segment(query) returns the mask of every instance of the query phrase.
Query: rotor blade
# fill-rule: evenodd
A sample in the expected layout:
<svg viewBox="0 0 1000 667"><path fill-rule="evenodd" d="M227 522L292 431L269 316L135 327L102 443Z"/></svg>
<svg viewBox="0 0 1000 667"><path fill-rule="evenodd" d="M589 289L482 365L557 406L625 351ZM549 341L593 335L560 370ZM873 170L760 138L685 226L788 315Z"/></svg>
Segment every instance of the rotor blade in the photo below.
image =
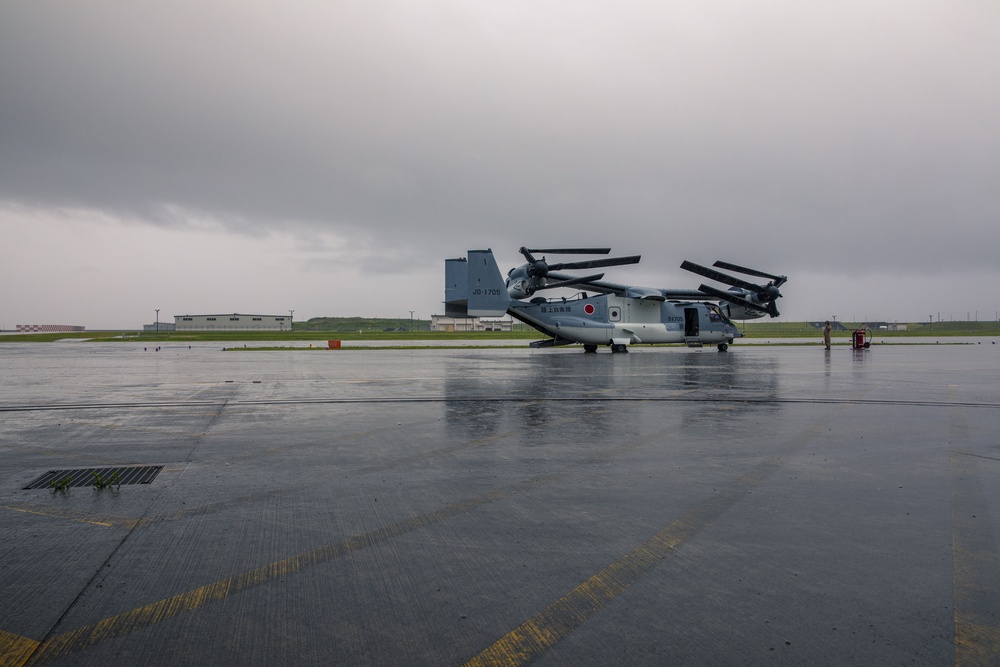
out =
<svg viewBox="0 0 1000 667"><path fill-rule="evenodd" d="M600 280L604 275L602 272L601 274L597 274L570 279L556 282L548 283L537 289L549 289L563 287Z"/></svg>
<svg viewBox="0 0 1000 667"><path fill-rule="evenodd" d="M642 259L640 255L604 259L588 260L577 262L571 262L552 264L549 265L549 269L557 271L565 269L575 270L576 269L585 269L632 264L638 263Z"/></svg>
<svg viewBox="0 0 1000 667"><path fill-rule="evenodd" d="M611 249L609 248L577 248L573 249L567 248L550 248L546 249L525 249L530 253L570 254L601 254L605 255L610 253Z"/></svg>
<svg viewBox="0 0 1000 667"><path fill-rule="evenodd" d="M738 287L757 293L761 292L764 288L762 286L754 284L744 280L685 260L681 265L680 268L690 271L716 281Z"/></svg>
<svg viewBox="0 0 1000 667"><path fill-rule="evenodd" d="M775 281L775 285L779 286L787 281L787 277L774 275L761 271L722 261L717 261L712 265L720 268L745 274L769 279Z"/></svg>
<svg viewBox="0 0 1000 667"><path fill-rule="evenodd" d="M746 308L751 310L767 312L772 317L777 317L779 314L773 301L766 304L758 304L727 291L722 290L703 284L699 286L699 290L706 294L714 297Z"/></svg>

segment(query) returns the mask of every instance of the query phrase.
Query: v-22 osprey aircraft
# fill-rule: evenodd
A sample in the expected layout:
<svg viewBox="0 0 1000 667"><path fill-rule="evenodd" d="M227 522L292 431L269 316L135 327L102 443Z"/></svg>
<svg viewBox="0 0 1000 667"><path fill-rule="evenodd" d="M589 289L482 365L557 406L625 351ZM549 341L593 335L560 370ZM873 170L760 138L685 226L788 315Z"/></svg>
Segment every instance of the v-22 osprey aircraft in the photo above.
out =
<svg viewBox="0 0 1000 667"><path fill-rule="evenodd" d="M726 351L735 338L743 336L731 320L756 319L765 316L778 317L775 300L781 297L779 288L788 278L724 262L714 262L716 267L770 280L762 286L685 260L680 267L731 287L727 291L703 284L696 290L662 289L603 282L604 273L578 276L561 272L639 263L640 255L548 264L542 253L608 255L611 248L539 249L519 248L527 263L511 269L504 279L491 250L469 250L466 258L446 259L445 313L451 317L496 317L508 314L550 337L530 344L534 347L549 347L580 343L586 353L596 352L599 346L607 346L616 353L626 353L630 344L686 343L689 347L715 343L720 351ZM571 297L546 298L534 295L541 290L569 287L585 288Z"/></svg>

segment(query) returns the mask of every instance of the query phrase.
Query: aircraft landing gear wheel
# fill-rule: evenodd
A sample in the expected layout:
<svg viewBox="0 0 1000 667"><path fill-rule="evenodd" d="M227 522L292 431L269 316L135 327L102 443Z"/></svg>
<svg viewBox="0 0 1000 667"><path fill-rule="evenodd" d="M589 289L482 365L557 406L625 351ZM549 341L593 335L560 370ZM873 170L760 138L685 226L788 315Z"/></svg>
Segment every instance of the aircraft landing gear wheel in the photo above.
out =
<svg viewBox="0 0 1000 667"><path fill-rule="evenodd" d="M586 344L583 346L585 354L586 353L596 353L597 349L597 345L595 344Z"/></svg>
<svg viewBox="0 0 1000 667"><path fill-rule="evenodd" d="M627 345L623 344L613 344L611 347L613 353L627 353L628 351Z"/></svg>
<svg viewBox="0 0 1000 667"><path fill-rule="evenodd" d="M728 344L726 343L720 343L719 342L718 347L719 352L726 352L728 349Z"/></svg>

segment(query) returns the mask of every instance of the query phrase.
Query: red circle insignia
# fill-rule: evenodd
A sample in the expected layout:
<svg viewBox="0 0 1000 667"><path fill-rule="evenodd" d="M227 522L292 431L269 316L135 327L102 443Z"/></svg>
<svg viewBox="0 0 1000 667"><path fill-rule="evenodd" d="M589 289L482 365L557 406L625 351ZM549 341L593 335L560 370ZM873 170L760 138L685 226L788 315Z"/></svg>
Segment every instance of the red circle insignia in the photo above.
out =
<svg viewBox="0 0 1000 667"><path fill-rule="evenodd" d="M591 304L586 304L584 308L584 310L586 314L590 315L594 314L595 310L594 306Z"/></svg>

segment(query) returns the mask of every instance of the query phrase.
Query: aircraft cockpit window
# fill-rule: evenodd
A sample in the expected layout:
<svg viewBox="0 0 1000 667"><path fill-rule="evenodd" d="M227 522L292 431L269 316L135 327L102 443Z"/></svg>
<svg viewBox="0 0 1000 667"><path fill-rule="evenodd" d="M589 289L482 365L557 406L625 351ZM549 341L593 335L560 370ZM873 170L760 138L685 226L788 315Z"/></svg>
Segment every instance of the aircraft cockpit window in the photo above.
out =
<svg viewBox="0 0 1000 667"><path fill-rule="evenodd" d="M732 324L728 317L724 314L718 306L710 306L709 308L710 314L715 316L710 319L716 319L716 317L723 322L728 324Z"/></svg>

